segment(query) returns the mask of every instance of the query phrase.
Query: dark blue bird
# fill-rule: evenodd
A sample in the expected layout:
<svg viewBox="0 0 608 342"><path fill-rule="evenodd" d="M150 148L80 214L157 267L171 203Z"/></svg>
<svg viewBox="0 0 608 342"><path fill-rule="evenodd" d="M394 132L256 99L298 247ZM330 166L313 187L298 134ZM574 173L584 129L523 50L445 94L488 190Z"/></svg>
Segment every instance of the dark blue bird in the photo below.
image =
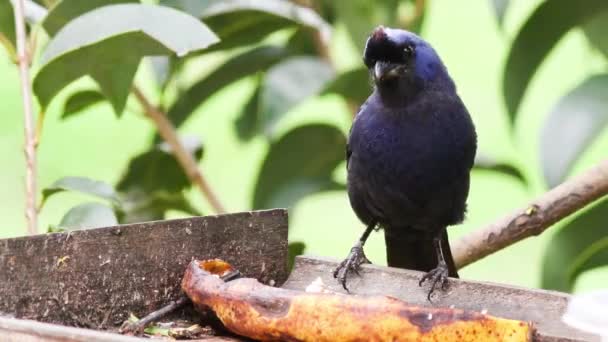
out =
<svg viewBox="0 0 608 342"><path fill-rule="evenodd" d="M363 246L371 231L377 227L384 227L388 266L418 270L428 272L420 281L430 280L432 285L428 295L429 299L437 284L445 288L448 276L459 277L451 255L446 227L463 222L469 188L469 178L476 151L476 133L470 115L458 95L454 83L436 52L428 43L416 35L404 30L377 27L367 41L363 58L375 85L373 92L362 106L353 123L347 146L348 193L351 205L357 216L367 227L363 235L334 273L346 289L346 281L349 274L357 271L361 264L369 262L363 252Z"/></svg>

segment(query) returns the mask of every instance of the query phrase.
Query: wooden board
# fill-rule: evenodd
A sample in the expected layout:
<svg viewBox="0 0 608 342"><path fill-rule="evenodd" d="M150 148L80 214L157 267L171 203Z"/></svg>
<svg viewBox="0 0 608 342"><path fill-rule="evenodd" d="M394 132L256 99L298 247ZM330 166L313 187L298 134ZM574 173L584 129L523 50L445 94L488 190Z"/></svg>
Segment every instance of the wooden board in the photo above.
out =
<svg viewBox="0 0 608 342"><path fill-rule="evenodd" d="M413 304L424 306L452 307L488 313L495 316L534 322L538 332L537 341L599 341L599 338L580 332L562 323L561 317L566 307L569 296L559 292L524 288L484 282L469 281L460 279L450 279L450 289L433 298L433 303L429 303L427 299L428 286L419 287L418 283L423 273L414 271L371 265L363 265L360 277L356 275L350 278L348 283L351 294L384 295L392 296ZM338 260L316 257L297 257L294 269L283 288L302 290L319 277L327 287L336 292L345 293L340 284L333 278L332 274Z"/></svg>
<svg viewBox="0 0 608 342"><path fill-rule="evenodd" d="M0 340L4 342L146 342L155 341L150 339L126 336L107 332L103 332L87 329L68 327L46 323L41 323L36 321L16 319L0 317ZM209 338L188 341L192 342L196 341L209 342L235 342L243 340L225 337L207 337Z"/></svg>
<svg viewBox="0 0 608 342"><path fill-rule="evenodd" d="M99 329L120 325L132 312L140 317L177 298L180 293L180 282L187 264L193 259L222 258L231 263L246 276L258 278L263 282L280 284L287 278L287 210L261 211L154 222L0 240L0 312L19 318Z"/></svg>

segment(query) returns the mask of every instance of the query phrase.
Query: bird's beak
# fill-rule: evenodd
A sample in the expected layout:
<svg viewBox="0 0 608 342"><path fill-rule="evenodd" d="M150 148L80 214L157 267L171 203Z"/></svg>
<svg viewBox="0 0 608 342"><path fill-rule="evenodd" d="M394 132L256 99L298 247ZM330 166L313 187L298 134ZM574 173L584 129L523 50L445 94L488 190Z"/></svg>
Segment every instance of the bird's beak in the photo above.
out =
<svg viewBox="0 0 608 342"><path fill-rule="evenodd" d="M374 66L374 79L377 81L383 81L391 79L398 77L400 73L400 69L398 65L389 62L377 61Z"/></svg>

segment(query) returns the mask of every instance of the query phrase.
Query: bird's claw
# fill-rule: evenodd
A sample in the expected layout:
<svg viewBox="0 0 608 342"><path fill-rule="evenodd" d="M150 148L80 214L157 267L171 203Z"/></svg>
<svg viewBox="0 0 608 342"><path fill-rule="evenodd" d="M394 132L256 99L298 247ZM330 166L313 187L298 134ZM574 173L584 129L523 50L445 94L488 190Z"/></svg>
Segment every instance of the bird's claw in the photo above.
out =
<svg viewBox="0 0 608 342"><path fill-rule="evenodd" d="M351 250L347 258L342 261L334 271L333 275L342 285L345 290L349 292L346 283L348 276L350 272L354 273L360 276L359 270L361 265L365 263L371 263L364 254L363 247L359 245L355 245Z"/></svg>
<svg viewBox="0 0 608 342"><path fill-rule="evenodd" d="M420 287L426 280L430 280L431 284L432 284L430 289L427 295L427 299L431 302L431 297L435 290L438 284L440 284L443 291L446 291L448 287L448 277L449 271L446 262L440 262L436 268L431 270L423 276L419 282Z"/></svg>

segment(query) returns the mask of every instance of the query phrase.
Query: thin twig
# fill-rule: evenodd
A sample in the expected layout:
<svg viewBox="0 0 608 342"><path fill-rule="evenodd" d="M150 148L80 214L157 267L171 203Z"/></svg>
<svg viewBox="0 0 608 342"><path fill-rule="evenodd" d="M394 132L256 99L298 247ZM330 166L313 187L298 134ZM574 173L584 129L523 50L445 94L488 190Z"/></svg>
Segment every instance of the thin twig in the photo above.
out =
<svg viewBox="0 0 608 342"><path fill-rule="evenodd" d="M318 29L311 29L311 36L317 55L331 66L334 71L336 68L334 61L332 60L329 46L328 42L323 36L322 32ZM320 10L318 3L308 0L293 0L294 3L298 5L310 8L319 14ZM345 100L353 118L355 117L359 109L360 103L356 103L355 101L349 99L345 99Z"/></svg>
<svg viewBox="0 0 608 342"><path fill-rule="evenodd" d="M24 0L14 0L14 11L16 32L17 56L21 85L24 115L25 142L24 149L26 160L26 204L25 213L27 224L29 234L37 234L36 187L36 183L37 173L35 123L32 104L32 96L29 69L30 64L25 26L24 7Z"/></svg>
<svg viewBox="0 0 608 342"><path fill-rule="evenodd" d="M175 128L171 122L167 119L166 115L153 105L141 91L135 85L131 91L142 106L146 114L155 124L160 135L167 143L170 147L172 152L190 180L193 183L197 186L216 212L221 214L226 212L224 208L199 169L196 161L191 153L187 151L180 141Z"/></svg>
<svg viewBox="0 0 608 342"><path fill-rule="evenodd" d="M329 48L327 40L323 36L322 32L318 29L312 28L310 30L311 36L317 55L335 69L335 66L331 57ZM293 3L299 6L305 7L310 9L318 13L320 12L320 8L316 2L311 0L292 0Z"/></svg>
<svg viewBox="0 0 608 342"><path fill-rule="evenodd" d="M324 39L322 33L316 29L312 31L312 37L315 48L320 58L324 60L335 69L335 66L333 61L331 58L330 50L328 44L328 42Z"/></svg>
<svg viewBox="0 0 608 342"><path fill-rule="evenodd" d="M604 160L596 166L547 192L525 207L514 212L491 224L464 237L454 245L452 250L457 268L461 268L468 265L510 245L531 236L539 235L552 225L596 200L608 194L608 160Z"/></svg>
<svg viewBox="0 0 608 342"><path fill-rule="evenodd" d="M169 304L156 311L153 312L135 322L131 323L127 321L124 323L120 330L121 334L138 334L142 333L146 326L151 323L156 321L162 318L168 314L182 307L191 300L184 295L175 301L170 302Z"/></svg>
<svg viewBox="0 0 608 342"><path fill-rule="evenodd" d="M159 320L174 311L182 307L186 304L190 302L190 299L185 295L184 295L176 300L171 302L165 306L149 314L135 322L131 323L126 320L120 330L121 334L140 334L145 328L149 324ZM220 277L225 283L243 277L239 270L232 270Z"/></svg>
<svg viewBox="0 0 608 342"><path fill-rule="evenodd" d="M330 50L328 44L323 38L321 32L318 30L313 30L312 35L313 42L318 56L325 61L335 70L336 70L335 64L331 58ZM358 112L360 104L350 99L345 99L347 105L350 111L353 118L355 117ZM312 8L318 12L318 7L317 9L316 6Z"/></svg>

